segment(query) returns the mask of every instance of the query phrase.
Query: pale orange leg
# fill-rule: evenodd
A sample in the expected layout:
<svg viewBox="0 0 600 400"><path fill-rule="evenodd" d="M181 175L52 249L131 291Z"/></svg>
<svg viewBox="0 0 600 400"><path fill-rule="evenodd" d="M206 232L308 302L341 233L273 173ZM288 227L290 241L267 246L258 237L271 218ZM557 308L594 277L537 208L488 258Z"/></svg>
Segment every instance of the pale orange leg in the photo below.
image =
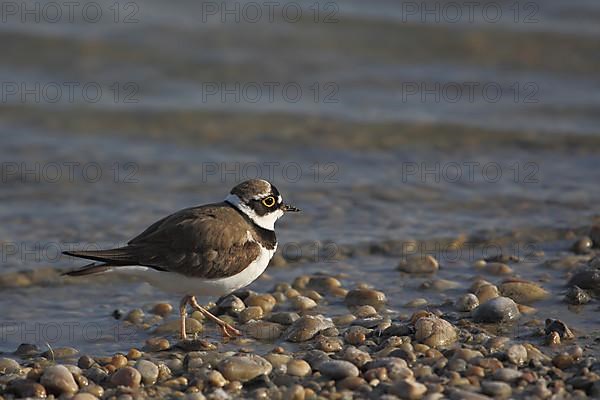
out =
<svg viewBox="0 0 600 400"><path fill-rule="evenodd" d="M196 300L194 296L186 296L187 300L186 302L190 304L193 308L199 311L209 319L217 324L222 334L226 337L241 336L242 333L231 325L217 317L204 308L199 305Z"/></svg>
<svg viewBox="0 0 600 400"><path fill-rule="evenodd" d="M180 314L180 336L181 340L185 340L187 339L186 328L186 318L187 316L186 307L189 301L190 296L186 296L181 299L179 310Z"/></svg>

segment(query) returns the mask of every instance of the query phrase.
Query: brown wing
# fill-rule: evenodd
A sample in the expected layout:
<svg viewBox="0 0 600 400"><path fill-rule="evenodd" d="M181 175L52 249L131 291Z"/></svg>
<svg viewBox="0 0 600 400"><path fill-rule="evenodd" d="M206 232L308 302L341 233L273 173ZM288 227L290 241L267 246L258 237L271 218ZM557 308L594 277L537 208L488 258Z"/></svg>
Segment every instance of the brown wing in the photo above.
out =
<svg viewBox="0 0 600 400"><path fill-rule="evenodd" d="M260 245L247 237L249 228L246 221L231 207L223 203L185 209L156 222L122 248L107 250L84 252L72 252L68 254L103 262L116 266L141 265L208 279L227 277L237 274L260 255Z"/></svg>

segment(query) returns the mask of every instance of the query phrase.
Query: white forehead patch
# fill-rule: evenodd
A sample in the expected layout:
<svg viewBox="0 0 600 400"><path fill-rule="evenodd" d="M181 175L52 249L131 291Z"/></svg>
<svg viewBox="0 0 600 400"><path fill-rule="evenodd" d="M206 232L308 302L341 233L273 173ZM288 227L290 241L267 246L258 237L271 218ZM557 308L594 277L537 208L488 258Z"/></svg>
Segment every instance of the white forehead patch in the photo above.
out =
<svg viewBox="0 0 600 400"><path fill-rule="evenodd" d="M229 194L225 199L225 201L232 205L249 217L255 224L265 229L269 230L274 231L274 223L285 213L279 209L266 215L262 216L257 215L255 211L242 202L238 196L233 194Z"/></svg>

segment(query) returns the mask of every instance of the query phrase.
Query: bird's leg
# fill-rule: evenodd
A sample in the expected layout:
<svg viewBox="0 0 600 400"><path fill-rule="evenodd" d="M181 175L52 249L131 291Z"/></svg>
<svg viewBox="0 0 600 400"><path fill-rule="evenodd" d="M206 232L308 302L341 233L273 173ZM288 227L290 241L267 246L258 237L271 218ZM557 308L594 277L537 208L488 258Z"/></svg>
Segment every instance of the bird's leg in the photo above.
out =
<svg viewBox="0 0 600 400"><path fill-rule="evenodd" d="M196 300L194 296L190 296L188 302L192 307L200 312L218 325L223 335L227 337L237 336L241 336L242 333L231 325L217 317L204 308L199 305Z"/></svg>
<svg viewBox="0 0 600 400"><path fill-rule="evenodd" d="M187 295L182 298L179 308L180 316L180 334L181 340L185 340L187 339L186 330L186 320L187 314L186 309L188 302L189 304L190 298L191 296Z"/></svg>

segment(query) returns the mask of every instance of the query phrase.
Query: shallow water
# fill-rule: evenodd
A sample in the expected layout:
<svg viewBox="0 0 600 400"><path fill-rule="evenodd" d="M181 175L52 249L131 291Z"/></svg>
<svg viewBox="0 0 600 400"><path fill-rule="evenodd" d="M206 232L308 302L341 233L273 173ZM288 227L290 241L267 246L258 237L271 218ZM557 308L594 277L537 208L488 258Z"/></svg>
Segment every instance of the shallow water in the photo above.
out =
<svg viewBox="0 0 600 400"><path fill-rule="evenodd" d="M475 21L437 22L411 15L391 1L337 2L336 22L312 21L310 15L293 24L279 17L274 21L221 23L217 15L204 18L202 6L188 1L179 9L158 1L135 2L139 9L122 9L116 23L109 2L99 2L106 17L93 24L79 18L61 23L25 22L9 14L0 26L2 100L0 104L0 158L3 162L0 189L0 238L3 273L51 266L65 270L82 264L59 254L64 249L121 245L158 218L183 207L221 200L236 182L258 176L273 180L287 200L305 211L280 220L277 233L283 249L293 252L297 243L323 241L349 246L393 240L457 238L481 233L502 235L529 229L548 232L589 226L600 198L598 60L594 56L600 48L598 3L591 1L571 2L567 11L559 0L540 3L533 23L514 22L509 2L498 2L506 12L497 24L480 17ZM21 341L54 346L72 343L85 351L105 354L139 345L148 333L136 332L130 342L112 333L119 324L110 315L115 308L130 309L176 298L135 283L52 285L2 290L2 351L13 351ZM438 305L463 293L474 275L472 260L444 264L437 277L461 282L461 287L442 293L420 289L423 278L402 276L394 269L399 259L374 255L359 255L337 262L321 258L269 272L273 280L261 280L252 287L262 290L307 272L346 273L349 285L363 280L388 293L392 309L409 314L404 304L418 296ZM539 319L559 314L571 325L590 334L599 328L591 313L598 308L594 302L576 311L561 303L565 271L537 268L535 264L518 270L519 276L543 282L554 298L537 304ZM87 340L82 330L72 338L55 339L35 327L73 322L100 327L102 339ZM542 244L551 258L568 249L571 238ZM303 90L298 101L278 89L269 97L267 89L271 83ZM86 85L103 88L99 96L79 90ZM479 90L484 86L501 90L501 97ZM71 100L66 89L69 81L77 87ZM125 11L139 22L124 23ZM59 87L60 99L54 103L53 90ZM31 329L35 338L23 336Z"/></svg>

